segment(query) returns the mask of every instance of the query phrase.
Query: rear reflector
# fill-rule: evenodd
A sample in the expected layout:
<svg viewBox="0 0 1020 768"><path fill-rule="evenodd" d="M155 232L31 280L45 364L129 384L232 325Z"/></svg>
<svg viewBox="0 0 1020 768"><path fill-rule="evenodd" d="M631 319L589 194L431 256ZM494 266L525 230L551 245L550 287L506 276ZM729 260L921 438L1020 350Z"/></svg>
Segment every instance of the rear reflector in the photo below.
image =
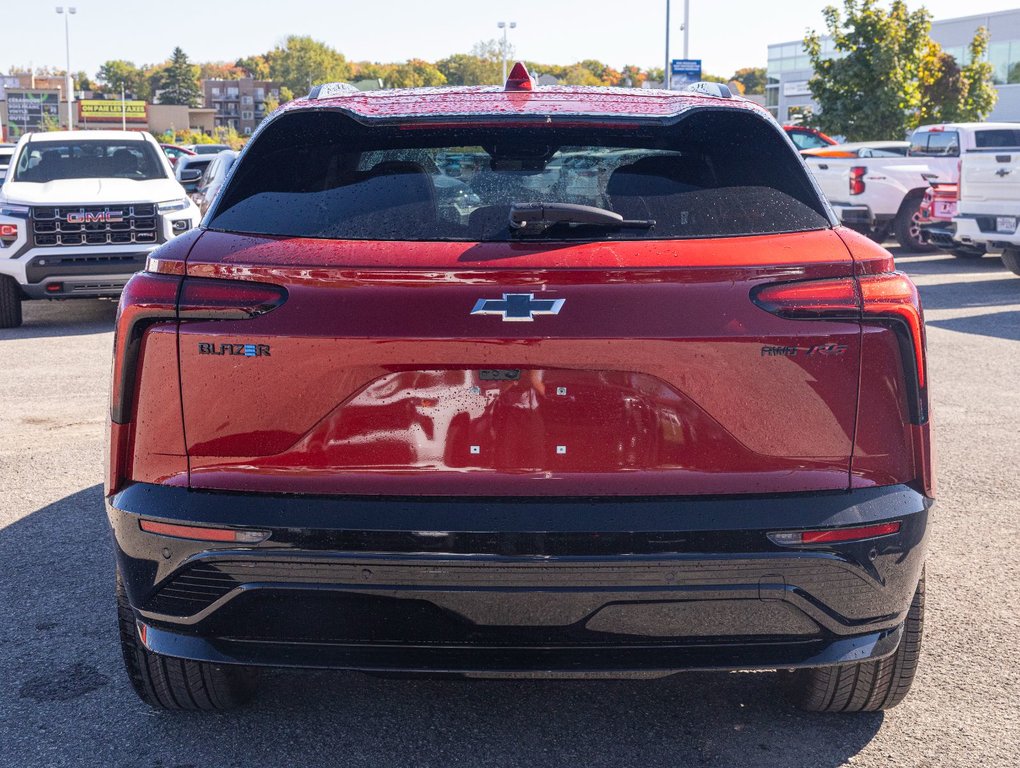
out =
<svg viewBox="0 0 1020 768"><path fill-rule="evenodd" d="M902 523L898 521L872 525L824 530L815 530L784 532L772 532L767 534L768 538L776 544L784 546L795 546L851 542L885 536L899 532Z"/></svg>
<svg viewBox="0 0 1020 768"><path fill-rule="evenodd" d="M191 540L225 542L253 544L262 542L269 538L270 533L265 531L245 530L184 525L158 522L150 520L140 520L140 530L155 534Z"/></svg>

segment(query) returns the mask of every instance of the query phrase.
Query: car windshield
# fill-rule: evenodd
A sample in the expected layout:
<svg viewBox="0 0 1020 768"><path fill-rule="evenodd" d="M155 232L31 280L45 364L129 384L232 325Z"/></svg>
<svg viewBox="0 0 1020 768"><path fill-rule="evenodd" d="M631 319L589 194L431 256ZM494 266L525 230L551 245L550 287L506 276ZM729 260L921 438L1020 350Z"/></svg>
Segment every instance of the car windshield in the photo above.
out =
<svg viewBox="0 0 1020 768"><path fill-rule="evenodd" d="M337 239L495 241L523 238L576 239L673 239L762 234L828 227L825 211L796 157L775 127L756 117L729 110L733 117L711 113L673 126L577 128L533 127L367 127L336 113L307 113L279 119L256 139L222 197L209 226L214 229L259 234ZM524 205L547 213L532 217L517 215ZM576 205L597 208L614 215L583 213Z"/></svg>
<svg viewBox="0 0 1020 768"><path fill-rule="evenodd" d="M789 134L792 141L797 148L803 150L820 148L829 146L831 145L819 136L807 131L790 131Z"/></svg>
<svg viewBox="0 0 1020 768"><path fill-rule="evenodd" d="M146 180L166 178L166 174L155 149L145 141L92 140L64 141L33 140L26 145L19 157L13 181L43 183L56 180L94 178L116 178L136 180Z"/></svg>

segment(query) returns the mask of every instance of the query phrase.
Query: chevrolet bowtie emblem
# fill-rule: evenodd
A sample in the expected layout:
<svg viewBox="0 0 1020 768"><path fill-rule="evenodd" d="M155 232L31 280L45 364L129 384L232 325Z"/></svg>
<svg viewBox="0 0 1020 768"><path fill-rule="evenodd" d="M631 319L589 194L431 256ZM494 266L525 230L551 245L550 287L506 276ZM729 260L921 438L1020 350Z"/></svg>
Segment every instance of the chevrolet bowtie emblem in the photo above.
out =
<svg viewBox="0 0 1020 768"><path fill-rule="evenodd" d="M503 322L532 322L535 315L557 315L564 304L565 299L535 299L534 294L528 293L504 293L502 299L479 299L470 313L473 315L501 315Z"/></svg>

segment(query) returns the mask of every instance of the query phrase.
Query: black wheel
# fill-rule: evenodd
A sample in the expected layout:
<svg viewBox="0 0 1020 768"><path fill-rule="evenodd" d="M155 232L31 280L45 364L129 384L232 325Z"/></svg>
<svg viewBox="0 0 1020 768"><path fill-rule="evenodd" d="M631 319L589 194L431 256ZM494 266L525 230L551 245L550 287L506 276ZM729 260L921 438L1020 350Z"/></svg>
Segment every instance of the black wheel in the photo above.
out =
<svg viewBox="0 0 1020 768"><path fill-rule="evenodd" d="M919 209L922 197L913 193L907 197L901 207L893 223L894 236L898 243L904 250L921 253L934 251L935 247L923 240L920 224L920 214Z"/></svg>
<svg viewBox="0 0 1020 768"><path fill-rule="evenodd" d="M234 708L250 700L254 692L254 679L251 672L244 668L217 665L163 656L148 651L140 642L134 613L128 603L119 572L117 573L116 596L122 652L126 670L136 694L150 706L172 710L224 710Z"/></svg>
<svg viewBox="0 0 1020 768"><path fill-rule="evenodd" d="M17 283L11 276L0 276L0 328L12 328L19 327L22 323L21 293Z"/></svg>
<svg viewBox="0 0 1020 768"><path fill-rule="evenodd" d="M797 670L791 678L792 695L799 707L807 711L822 712L856 712L884 710L896 706L907 696L914 678L921 648L925 592L925 582L923 571L905 623L899 647L893 655L880 660L840 666Z"/></svg>
<svg viewBox="0 0 1020 768"><path fill-rule="evenodd" d="M1020 250L1009 248L1011 249L1004 249L1001 255L1001 258L1005 267L1017 275L1020 275Z"/></svg>

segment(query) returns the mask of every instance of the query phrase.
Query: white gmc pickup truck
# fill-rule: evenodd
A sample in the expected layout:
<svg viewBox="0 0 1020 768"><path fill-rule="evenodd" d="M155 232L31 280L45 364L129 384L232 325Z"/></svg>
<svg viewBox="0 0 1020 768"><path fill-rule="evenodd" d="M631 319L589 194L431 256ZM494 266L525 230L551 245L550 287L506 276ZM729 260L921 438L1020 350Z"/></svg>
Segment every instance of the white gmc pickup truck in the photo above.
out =
<svg viewBox="0 0 1020 768"><path fill-rule="evenodd" d="M948 123L918 127L912 134L907 156L838 157L806 156L805 161L842 223L881 242L891 234L906 251L925 251L933 249L921 236L918 210L930 181L957 182L959 174L961 154L976 149L1020 145L1020 123Z"/></svg>
<svg viewBox="0 0 1020 768"><path fill-rule="evenodd" d="M1020 141L1015 147L986 150L972 150L962 158L958 214L953 218L954 240L966 244L984 245L994 250L1002 249L1002 262L1015 274L1020 275L1020 232L1017 227L1020 220Z"/></svg>
<svg viewBox="0 0 1020 768"><path fill-rule="evenodd" d="M70 131L23 134L16 147L5 179L0 187L0 329L21 325L21 300L116 297L133 273L143 268L147 255L164 242L199 225L200 212L174 178L169 162L152 136L143 132L111 131Z"/></svg>

